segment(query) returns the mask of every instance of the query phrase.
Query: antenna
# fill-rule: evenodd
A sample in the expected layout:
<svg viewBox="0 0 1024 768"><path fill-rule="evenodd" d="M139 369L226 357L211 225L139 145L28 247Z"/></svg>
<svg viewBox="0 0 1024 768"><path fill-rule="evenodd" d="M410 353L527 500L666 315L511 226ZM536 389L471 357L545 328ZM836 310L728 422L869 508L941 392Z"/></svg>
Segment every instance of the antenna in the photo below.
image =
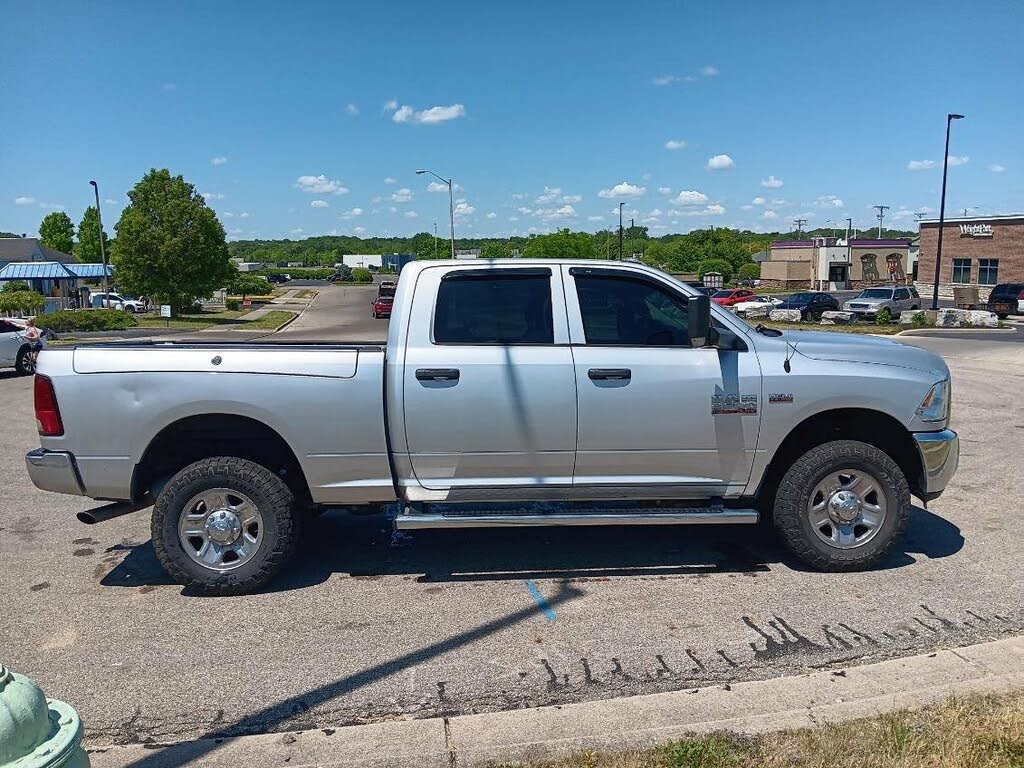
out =
<svg viewBox="0 0 1024 768"><path fill-rule="evenodd" d="M875 208L878 212L877 217L879 222L878 229L878 239L882 239L882 226L886 209L887 211L892 206L882 205L876 205L871 207Z"/></svg>
<svg viewBox="0 0 1024 768"><path fill-rule="evenodd" d="M916 221L919 222L928 214L925 212L915 212L914 215L916 217Z"/></svg>
<svg viewBox="0 0 1024 768"><path fill-rule="evenodd" d="M808 220L805 218L798 218L794 219L792 223L796 225L797 238L799 238L802 233L802 226L807 223Z"/></svg>

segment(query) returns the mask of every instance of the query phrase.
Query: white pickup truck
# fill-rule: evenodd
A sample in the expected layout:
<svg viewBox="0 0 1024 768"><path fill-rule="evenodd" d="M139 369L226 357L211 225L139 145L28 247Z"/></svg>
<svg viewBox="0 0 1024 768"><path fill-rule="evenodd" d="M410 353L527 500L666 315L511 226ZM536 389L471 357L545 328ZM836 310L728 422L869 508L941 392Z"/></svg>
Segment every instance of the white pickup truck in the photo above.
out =
<svg viewBox="0 0 1024 768"><path fill-rule="evenodd" d="M344 344L111 344L47 350L40 356L34 404L42 446L26 456L29 474L39 488L113 502L78 517L91 523L152 506L152 536L159 559L174 578L208 594L235 594L259 588L292 557L305 517L323 508L359 505L393 513L398 529L504 526L755 523L768 518L797 557L819 570L868 568L885 557L904 530L911 493L926 500L940 494L958 465L958 440L949 427L950 373L940 356L880 338L816 332L785 332L751 326L669 275L634 263L521 260L475 262L415 261L401 272L387 342Z"/></svg>

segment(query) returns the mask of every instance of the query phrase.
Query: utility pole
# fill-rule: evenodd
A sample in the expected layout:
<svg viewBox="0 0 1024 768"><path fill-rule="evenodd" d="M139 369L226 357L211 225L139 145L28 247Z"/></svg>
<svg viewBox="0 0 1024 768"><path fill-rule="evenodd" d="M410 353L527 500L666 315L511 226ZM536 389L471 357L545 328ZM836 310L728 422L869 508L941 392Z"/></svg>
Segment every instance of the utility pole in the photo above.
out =
<svg viewBox="0 0 1024 768"><path fill-rule="evenodd" d="M435 219L434 224L434 255L435 261L438 257L438 243L437 226L437 222Z"/></svg>
<svg viewBox="0 0 1024 768"><path fill-rule="evenodd" d="M918 223L927 215L926 212L915 212L914 215L915 216Z"/></svg>
<svg viewBox="0 0 1024 768"><path fill-rule="evenodd" d="M879 211L878 212L877 217L879 222L878 229L878 239L882 239L882 234L883 222L885 211L889 209L891 206L883 205L876 205L872 207Z"/></svg>
<svg viewBox="0 0 1024 768"><path fill-rule="evenodd" d="M619 209L619 246L618 259L622 261L623 245L623 210L624 202L620 202L618 205Z"/></svg>
<svg viewBox="0 0 1024 768"><path fill-rule="evenodd" d="M799 239L802 233L802 226L807 223L808 220L805 218L798 218L794 219L792 223L796 225L797 240Z"/></svg>
<svg viewBox="0 0 1024 768"><path fill-rule="evenodd" d="M98 185L95 180L91 180L89 184L94 187L97 216L97 221L103 273L102 277L103 283L104 301L102 306L109 306L109 290L107 270L107 266L100 209L100 203L98 191Z"/></svg>
<svg viewBox="0 0 1024 768"><path fill-rule="evenodd" d="M451 258L455 259L454 213L453 190L453 182L452 178L444 178L431 170L422 168L414 170L417 175L428 174L428 173L447 185L449 194L449 209L450 229L451 251Z"/></svg>
<svg viewBox="0 0 1024 768"><path fill-rule="evenodd" d="M938 311L938 300L943 233L949 150L950 130L951 122L956 119L962 119L964 115L949 113L947 117L943 171L943 178L941 191L940 210L938 229L933 291L932 310Z"/></svg>

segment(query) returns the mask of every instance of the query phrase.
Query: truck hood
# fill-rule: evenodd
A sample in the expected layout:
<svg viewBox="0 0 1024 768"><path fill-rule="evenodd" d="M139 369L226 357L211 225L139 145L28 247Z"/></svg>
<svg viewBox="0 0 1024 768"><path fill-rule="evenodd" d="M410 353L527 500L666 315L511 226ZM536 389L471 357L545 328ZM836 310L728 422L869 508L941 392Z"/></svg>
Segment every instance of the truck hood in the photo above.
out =
<svg viewBox="0 0 1024 768"><path fill-rule="evenodd" d="M817 360L872 363L932 372L941 377L948 375L948 368L941 356L929 351L888 339L863 335L812 331L788 331L783 335L795 349L796 353Z"/></svg>

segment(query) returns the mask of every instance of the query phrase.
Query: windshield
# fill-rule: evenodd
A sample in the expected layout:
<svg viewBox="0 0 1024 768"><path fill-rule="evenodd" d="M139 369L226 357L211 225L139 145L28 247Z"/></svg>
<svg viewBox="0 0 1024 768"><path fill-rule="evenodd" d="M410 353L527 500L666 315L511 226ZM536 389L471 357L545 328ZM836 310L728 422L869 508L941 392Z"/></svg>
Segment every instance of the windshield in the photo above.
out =
<svg viewBox="0 0 1024 768"><path fill-rule="evenodd" d="M891 299L893 294L892 289L876 288L871 289L865 289L857 298L872 299Z"/></svg>
<svg viewBox="0 0 1024 768"><path fill-rule="evenodd" d="M788 301L794 302L798 302L809 301L812 299L814 294L805 292L803 293L798 293L794 294L789 297Z"/></svg>

